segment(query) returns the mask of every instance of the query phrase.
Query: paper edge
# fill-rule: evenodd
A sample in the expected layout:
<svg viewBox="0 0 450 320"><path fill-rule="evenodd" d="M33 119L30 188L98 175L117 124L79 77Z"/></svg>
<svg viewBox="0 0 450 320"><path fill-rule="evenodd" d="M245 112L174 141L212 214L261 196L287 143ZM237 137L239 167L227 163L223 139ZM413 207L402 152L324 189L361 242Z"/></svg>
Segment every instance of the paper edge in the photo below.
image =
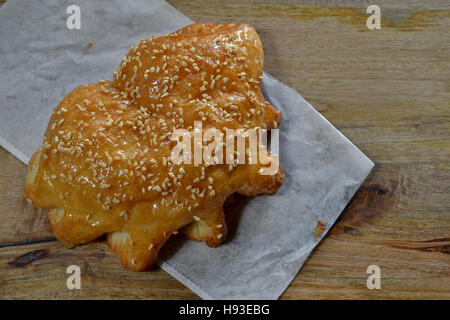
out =
<svg viewBox="0 0 450 320"><path fill-rule="evenodd" d="M216 300L216 298L212 297L209 293L197 285L194 281L190 279L185 275L174 268L170 263L163 260L159 258L154 262L158 265L165 271L168 273L191 290L201 298L205 300Z"/></svg>
<svg viewBox="0 0 450 320"><path fill-rule="evenodd" d="M335 227L336 223L348 205L372 171L375 165L367 156L366 157L370 162L372 166L369 166L365 175L361 182L357 186L354 192L343 208L336 217L333 222L329 228L327 228L326 232L321 235L317 243L314 244L311 250L306 256L299 269L296 274L292 280L281 293L277 296L276 300L278 300L289 288L291 284L300 273L304 267L306 262L313 252L321 243L330 232ZM350 144L352 142L349 140ZM357 148L361 153L361 151Z"/></svg>
<svg viewBox="0 0 450 320"><path fill-rule="evenodd" d="M263 79L265 75L271 80L277 81L281 85L292 92L300 96L301 100L307 104L313 111L313 112L319 116L339 134L345 140L359 153L363 156L363 158L369 162L368 164L369 170L367 174L359 186L361 186L376 164L365 154L347 137L338 129L313 106L306 100L305 100L301 94L292 88L282 82L267 72L263 71Z"/></svg>
<svg viewBox="0 0 450 320"><path fill-rule="evenodd" d="M7 140L2 136L0 134L0 146L2 147L12 154L22 162L26 165L28 164L30 158L31 157L26 154L14 146Z"/></svg>

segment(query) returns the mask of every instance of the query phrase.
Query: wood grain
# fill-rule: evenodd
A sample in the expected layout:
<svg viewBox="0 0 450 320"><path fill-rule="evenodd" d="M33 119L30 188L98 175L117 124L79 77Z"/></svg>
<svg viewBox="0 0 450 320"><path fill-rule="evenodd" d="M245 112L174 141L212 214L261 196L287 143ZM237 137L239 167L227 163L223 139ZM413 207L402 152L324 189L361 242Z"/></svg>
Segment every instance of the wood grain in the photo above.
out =
<svg viewBox="0 0 450 320"><path fill-rule="evenodd" d="M191 1L169 0L172 5L197 22L246 22L255 26L261 37L265 51L265 70L299 92L332 123L376 163L376 167L325 239L314 251L296 278L283 295L282 299L365 299L450 299L450 79L449 75L450 39L450 5L448 1L377 1L383 16L381 30L369 31L366 27L368 1L337 1L332 8L329 1L284 1ZM25 165L1 148L0 158L0 298L14 299L18 298L169 299L197 299L196 295L162 270L157 269L146 273L133 273L122 269L116 257L99 241L71 250L66 249L52 237L45 211L34 208L21 198L26 170ZM66 266L77 263L82 269L82 291L69 291L66 287ZM379 265L382 273L382 290L367 290L366 285L366 268L373 263Z"/></svg>

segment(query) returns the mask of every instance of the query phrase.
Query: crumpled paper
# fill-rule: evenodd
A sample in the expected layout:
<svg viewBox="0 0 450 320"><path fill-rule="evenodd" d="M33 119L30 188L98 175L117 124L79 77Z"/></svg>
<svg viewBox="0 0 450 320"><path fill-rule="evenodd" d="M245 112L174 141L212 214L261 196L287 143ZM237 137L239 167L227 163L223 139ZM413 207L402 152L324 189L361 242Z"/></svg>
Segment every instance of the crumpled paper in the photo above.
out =
<svg viewBox="0 0 450 320"><path fill-rule="evenodd" d="M217 248L208 248L204 243L185 240L182 236L173 237L162 249L157 264L204 299L277 299L292 281L310 253L333 224L373 167L373 163L296 92L269 75L264 73L262 88L265 98L284 113L280 132L280 160L287 174L284 184L275 195L250 198L239 196L225 208L230 231L229 241ZM49 0L41 1L9 1L0 8L0 144L25 163L40 145L52 110L62 98L79 85L112 78L112 72L131 46L152 34L160 35L172 32L193 22L164 1L122 1L118 0L84 1ZM81 8L81 30L69 30L66 26L66 7L75 4ZM319 219L326 227L320 238L315 237L314 229ZM88 46L90 40L95 44Z"/></svg>

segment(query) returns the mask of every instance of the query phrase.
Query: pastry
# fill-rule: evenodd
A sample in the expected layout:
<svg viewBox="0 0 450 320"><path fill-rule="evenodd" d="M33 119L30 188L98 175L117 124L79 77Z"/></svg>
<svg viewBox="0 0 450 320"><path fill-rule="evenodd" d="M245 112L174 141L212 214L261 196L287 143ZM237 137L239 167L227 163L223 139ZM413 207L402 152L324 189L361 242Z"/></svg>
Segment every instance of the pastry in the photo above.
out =
<svg viewBox="0 0 450 320"><path fill-rule="evenodd" d="M168 35L147 38L132 48L115 71L113 81L104 81L79 87L62 99L53 112L40 149L35 152L29 163L24 195L36 206L49 209L50 224L55 236L69 246L87 243L106 233L109 248L118 254L124 267L134 271L148 270L155 260L160 249L170 236L181 229L190 239L204 241L210 248L219 245L226 237L226 224L222 207L225 200L235 192L250 196L275 193L282 184L285 175L276 156L268 153L264 156L276 169L273 174L261 174L266 165L261 162L250 163L251 154L246 150L246 163L228 162L214 149L214 161L198 163L185 161L180 163L173 159L173 151L179 140L174 139L173 132L181 129L195 134L197 123L201 123L203 133L212 128L219 130L263 128L269 129L278 127L282 114L262 98L260 84L263 67L263 50L255 29L245 24L232 23L227 24L194 24ZM257 149L265 152L265 147L260 144Z"/></svg>

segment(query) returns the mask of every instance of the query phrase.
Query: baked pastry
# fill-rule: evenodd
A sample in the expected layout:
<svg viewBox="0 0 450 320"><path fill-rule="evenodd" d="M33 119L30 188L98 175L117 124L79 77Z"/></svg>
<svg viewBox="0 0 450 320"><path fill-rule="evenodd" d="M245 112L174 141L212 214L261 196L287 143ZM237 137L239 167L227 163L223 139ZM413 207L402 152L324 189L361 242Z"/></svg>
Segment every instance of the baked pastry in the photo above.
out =
<svg viewBox="0 0 450 320"><path fill-rule="evenodd" d="M181 228L190 239L204 241L210 248L219 245L225 238L227 229L222 208L224 201L235 192L250 196L274 193L282 185L284 174L276 156L267 152L266 157L278 169L272 174L260 174L267 165L262 162L239 164L233 158L231 163L219 163L216 148L213 154L217 162L189 163L177 163L172 158L175 142L172 133L177 130L195 132L196 120L201 122L203 131L213 127L219 130L231 129L274 128L280 123L281 113L263 99L260 90L260 83L263 67L263 51L257 32L250 25L231 23L222 25L212 24L194 24L168 35L145 39L131 49L114 73L114 80L79 86L62 100L53 112L40 149L35 152L30 161L24 194L34 205L49 209L50 224L55 236L69 246L87 243L106 233L109 247L118 254L124 267L136 271L148 270L155 260L159 250L169 237ZM265 151L265 146L259 145L259 151Z"/></svg>

